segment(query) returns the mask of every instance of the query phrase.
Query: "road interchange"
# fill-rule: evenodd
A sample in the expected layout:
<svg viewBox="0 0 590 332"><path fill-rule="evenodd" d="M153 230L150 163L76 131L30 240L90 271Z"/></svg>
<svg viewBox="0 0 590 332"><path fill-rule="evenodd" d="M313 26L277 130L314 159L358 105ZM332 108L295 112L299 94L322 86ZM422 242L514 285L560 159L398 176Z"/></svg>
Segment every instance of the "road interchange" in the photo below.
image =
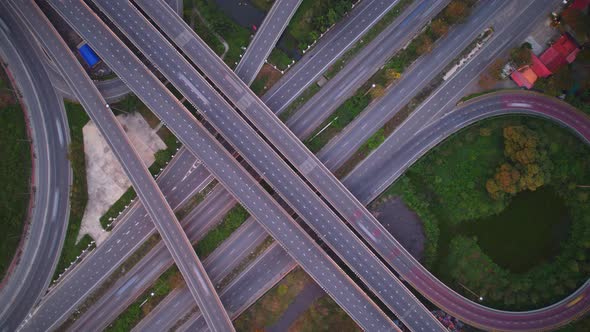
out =
<svg viewBox="0 0 590 332"><path fill-rule="evenodd" d="M529 105L531 105L530 103ZM514 103L513 102L513 104L514 104ZM477 325L477 322L476 323Z"/></svg>

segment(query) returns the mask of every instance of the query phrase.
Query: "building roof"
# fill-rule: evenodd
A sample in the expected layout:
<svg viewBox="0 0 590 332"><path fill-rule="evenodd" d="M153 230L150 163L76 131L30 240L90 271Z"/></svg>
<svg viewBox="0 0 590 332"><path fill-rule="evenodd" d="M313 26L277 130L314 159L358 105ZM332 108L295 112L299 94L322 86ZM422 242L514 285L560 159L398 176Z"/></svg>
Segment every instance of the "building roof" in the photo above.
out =
<svg viewBox="0 0 590 332"><path fill-rule="evenodd" d="M551 75L552 73L551 72L545 65L535 54L531 53L531 59L532 65L531 63L531 68L535 73L538 77L543 77L543 78Z"/></svg>
<svg viewBox="0 0 590 332"><path fill-rule="evenodd" d="M566 64L574 61L579 49L576 43L572 39L569 35L563 34L558 40L539 57L541 61L546 67L550 71L554 73L562 66Z"/></svg>
<svg viewBox="0 0 590 332"><path fill-rule="evenodd" d="M97 63L100 61L100 60L96 53L91 49L89 45L85 44L78 48L78 50L82 57L89 66L92 67Z"/></svg>
<svg viewBox="0 0 590 332"><path fill-rule="evenodd" d="M536 73L528 66L526 66L512 72L511 77L518 86L522 87L526 87L527 89L531 89L538 77Z"/></svg>
<svg viewBox="0 0 590 332"><path fill-rule="evenodd" d="M570 6L570 8L579 10L583 10L590 4L590 0L575 0Z"/></svg>

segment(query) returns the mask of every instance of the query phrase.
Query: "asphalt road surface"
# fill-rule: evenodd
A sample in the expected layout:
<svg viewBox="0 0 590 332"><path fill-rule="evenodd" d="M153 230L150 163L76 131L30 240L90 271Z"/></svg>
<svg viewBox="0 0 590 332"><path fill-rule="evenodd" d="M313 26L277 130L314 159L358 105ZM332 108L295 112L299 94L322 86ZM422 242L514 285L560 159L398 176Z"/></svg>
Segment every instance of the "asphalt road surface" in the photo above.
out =
<svg viewBox="0 0 590 332"><path fill-rule="evenodd" d="M356 57L352 60L332 78L311 98L294 113L287 121L287 125L297 136L305 139L312 135L323 122L346 100L350 97L364 84L395 54L408 44L423 27L448 4L448 0L419 0L410 5L399 17L372 41L363 48ZM472 14L469 19L474 19ZM478 19L482 19L481 14Z"/></svg>
<svg viewBox="0 0 590 332"><path fill-rule="evenodd" d="M302 1L302 0L276 0L257 31L242 57L239 63L235 69L235 73L248 85L252 84L259 71L275 46L278 40Z"/></svg>
<svg viewBox="0 0 590 332"><path fill-rule="evenodd" d="M138 10L128 3L96 0L97 5L129 39L159 70L200 112L207 120L275 190L324 240L386 305L408 326L417 330L442 330L442 326L419 301L346 225L254 130L207 82L143 16ZM137 1L147 14L201 69L266 137L277 150L292 162L299 170L347 220L359 222L360 217L375 219L285 126L207 46L182 19L175 15L160 1Z"/></svg>
<svg viewBox="0 0 590 332"><path fill-rule="evenodd" d="M74 1L50 1L59 13L67 18L70 24L91 44L93 48L102 58L150 109L152 109L183 143L207 166L209 170L242 204L246 209L262 223L270 234L277 239L310 275L342 306L346 308L348 313L362 326L373 328L391 326L392 322L388 319L315 243L277 204L270 196L202 126L159 81L141 63L98 19L86 5Z"/></svg>
<svg viewBox="0 0 590 332"><path fill-rule="evenodd" d="M4 5L0 3L0 54L17 86L13 88L19 91L21 106L26 113L27 120L30 131L34 156L31 160L33 164L31 182L35 187L35 193L31 198L33 206L26 237L18 254L18 262L3 278L0 293L0 331L14 330L40 298L51 281L55 267L59 259L67 227L69 211L69 190L71 182L71 171L67 155L69 140L69 129L63 102L51 85L43 65L39 62L42 52L28 31L26 31ZM20 142L19 144L31 144L28 142Z"/></svg>
<svg viewBox="0 0 590 332"><path fill-rule="evenodd" d="M411 114L380 147L368 157L353 171L355 180L346 178L342 181L354 192L358 194L365 191L371 191L365 197L374 198L393 182L391 176L375 177L376 173L383 174L387 168L392 173L396 171L383 162L385 158L391 156L427 124L454 108L457 101L464 96L465 90L470 84L478 79L480 75L493 60L513 46L520 44L536 24L540 24L547 19L547 14L559 5L559 1L513 1L505 8L504 13L497 18L496 31L479 52L453 76L446 81L419 106ZM386 118L393 116L403 105L394 102L402 99L412 91L419 91L420 85L411 84L406 86L401 82L394 88L375 107L367 109L361 116L366 122L355 121L347 128L343 134L328 145L324 154L320 152L328 164L344 158L339 155L349 155L353 153L358 145L355 140L364 140L366 132L372 133L378 129ZM346 147L351 150L340 149L332 149L331 146L342 146L343 142L350 142ZM428 69L435 62L436 58L426 62ZM411 81L416 75L406 77ZM380 185L374 185L375 180ZM405 91L400 90L405 87Z"/></svg>
<svg viewBox="0 0 590 332"><path fill-rule="evenodd" d="M284 111L287 105L291 102L316 80L348 49L352 46L392 8L397 4L398 0L364 0L357 3L353 9L337 24L320 38L317 44L308 52L309 56L302 58L261 98L268 107L278 114Z"/></svg>
<svg viewBox="0 0 590 332"><path fill-rule="evenodd" d="M30 28L35 33L56 62L60 68L71 88L77 95L88 114L97 126L112 150L117 157L156 226L164 242L170 251L191 292L203 312L208 325L212 330L221 331L233 330L231 321L224 310L213 286L206 274L204 269L169 205L165 200L152 176L131 145L123 129L94 85L63 41L59 44L59 39L54 37L58 33L53 29L41 29L37 22L26 20L35 14L24 17ZM34 3L21 1L13 4L13 8L21 10L26 6L28 11L34 11L38 20L43 20L43 14Z"/></svg>
<svg viewBox="0 0 590 332"><path fill-rule="evenodd" d="M501 115L522 114L545 118L556 122L570 129L589 145L590 143L590 119L570 106L555 99L532 93L512 91L507 91L480 97L464 104L457 110L433 122L417 134L415 138L402 147L404 152L389 156L388 165L397 170L396 175L400 175L416 161L441 142L458 131L478 121ZM413 268L416 277L432 288L423 294L444 310L469 323L485 330L506 330L517 331L554 329L564 325L586 313L590 307L590 282L586 283L575 292L556 304L538 310L526 312L506 312L484 307L462 297L442 284L426 271L419 268ZM252 294L252 286L266 281L265 289L271 288L273 284L264 273L260 273L257 278L246 283L239 289L234 289L236 295L226 300L233 306L248 306L253 303L260 297ZM169 304L164 304L167 308L158 308L159 314L150 319L157 326L172 326L179 317L174 315ZM186 294L174 294L167 302L180 306L187 305ZM184 326L192 324L191 329L200 326L204 322L197 322L199 315L194 313ZM274 268L279 269L289 266L288 261ZM241 274L233 282L242 284ZM359 200L368 203L366 197L358 196ZM574 303L579 296L583 296L581 301ZM459 307L461 314L454 309ZM222 294L222 301L226 301Z"/></svg>

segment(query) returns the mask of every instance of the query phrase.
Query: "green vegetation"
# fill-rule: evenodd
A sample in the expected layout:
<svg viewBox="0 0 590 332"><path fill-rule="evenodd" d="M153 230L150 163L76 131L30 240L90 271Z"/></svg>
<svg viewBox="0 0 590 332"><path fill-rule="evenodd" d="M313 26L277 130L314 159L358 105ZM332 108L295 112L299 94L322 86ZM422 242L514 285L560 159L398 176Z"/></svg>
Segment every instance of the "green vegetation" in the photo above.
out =
<svg viewBox="0 0 590 332"><path fill-rule="evenodd" d="M238 205L230 210L226 215L219 225L207 233L207 235L199 241L195 248L198 256L202 259L208 256L212 252L225 240L247 219L249 215L243 207Z"/></svg>
<svg viewBox="0 0 590 332"><path fill-rule="evenodd" d="M331 26L336 23L352 8L353 0L304 0L301 4L287 27L286 31L297 40L299 49L304 50L316 40Z"/></svg>
<svg viewBox="0 0 590 332"><path fill-rule="evenodd" d="M116 219L119 215L120 212L124 211L126 206L128 206L131 202L133 200L137 197L137 195L133 187L129 187L126 192L122 194L120 198L103 214L100 219L101 226L106 230L111 222L110 218Z"/></svg>
<svg viewBox="0 0 590 332"><path fill-rule="evenodd" d="M189 22L193 9L196 9L210 27L210 31L218 34L228 43L229 49L224 59L225 63L229 66L233 68L240 58L240 54L243 53L242 47L249 45L251 32L247 29L239 25L232 20L221 11L216 3L212 0L189 0L184 2L184 15L189 17ZM214 41L215 37L213 33L207 34L202 34L201 30L197 30L199 35L209 45L219 45ZM217 46L213 49L219 54L223 53L223 46L221 49Z"/></svg>
<svg viewBox="0 0 590 332"><path fill-rule="evenodd" d="M69 266L92 241L90 235L85 235L76 243L85 209L88 199L88 193L87 188L84 146L82 129L90 119L81 105L74 103L67 102L65 103L71 140L69 148L68 155L71 165L73 174L72 185L70 189L70 214L66 236L59 261L54 274L54 279Z"/></svg>
<svg viewBox="0 0 590 332"><path fill-rule="evenodd" d="M289 328L289 330L298 331L323 331L327 332L332 331L338 331L342 332L353 331L362 331L356 324L328 295L324 295L313 303L310 308L301 315L297 319Z"/></svg>
<svg viewBox="0 0 590 332"><path fill-rule="evenodd" d="M113 332L128 331L134 326L154 308L159 302L165 298L170 291L184 284L184 281L176 266L170 268L158 278L151 288L146 291L132 304L112 323L107 327L106 331Z"/></svg>
<svg viewBox="0 0 590 332"><path fill-rule="evenodd" d="M268 12L271 8L275 1L276 0L250 0L251 3L256 7L266 12Z"/></svg>
<svg viewBox="0 0 590 332"><path fill-rule="evenodd" d="M25 120L25 116L18 104L12 104L0 108L0 154L3 160L0 166L0 180L3 188L0 192L0 220L2 220L2 229L0 233L0 279L3 277L15 254L21 237L28 213L29 201L31 197L30 179L31 175L31 156L30 145Z"/></svg>
<svg viewBox="0 0 590 332"><path fill-rule="evenodd" d="M237 318L233 323L237 331L254 331L261 330L274 324L288 307L295 299L297 295L305 286L308 282L313 282L309 276L300 268L296 268L290 273L285 276L280 282L267 292L253 305Z"/></svg>
<svg viewBox="0 0 590 332"><path fill-rule="evenodd" d="M531 63L531 54L532 46L529 42L525 42L520 46L514 48L510 50L510 58L517 68Z"/></svg>
<svg viewBox="0 0 590 332"><path fill-rule="evenodd" d="M292 63L292 59L283 51L278 48L275 47L272 51L268 59L268 61L274 65L281 70L286 70L291 63Z"/></svg>
<svg viewBox="0 0 590 332"><path fill-rule="evenodd" d="M162 300L174 289L183 285L184 282L182 276L175 266L169 269L157 279L152 287L141 296L130 306L108 327L107 331L128 331L134 326L154 308ZM248 215L245 209L240 206L237 206L230 210L218 226L209 232L205 237L200 240L194 248L197 254L202 261L212 252L225 240L247 219ZM154 292L153 296L149 295ZM144 303L147 298L149 300Z"/></svg>
<svg viewBox="0 0 590 332"><path fill-rule="evenodd" d="M356 43L331 66L324 76L329 79L334 77L364 46L368 44L374 39L398 17L412 2L411 0L401 0L391 9L367 32L363 35L361 40Z"/></svg>
<svg viewBox="0 0 590 332"><path fill-rule="evenodd" d="M224 52L224 46L223 44L206 22L200 19L200 17L196 14L194 9L196 5L191 1L188 0L183 2L184 7L183 12L183 17L186 23L187 22L199 36L217 55L221 56Z"/></svg>
<svg viewBox="0 0 590 332"><path fill-rule="evenodd" d="M284 111L280 113L279 118L285 123L289 117L301 106L316 94L320 90L320 86L316 83L312 83L306 90L301 93L299 97L294 100Z"/></svg>
<svg viewBox="0 0 590 332"><path fill-rule="evenodd" d="M319 151L325 144L348 124L368 105L371 100L370 96L363 94L358 94L348 99L340 106L336 110L331 117L322 123L317 132L309 139L305 143L310 150L315 153ZM320 135L315 136L318 132L327 126L329 123L330 125Z"/></svg>
<svg viewBox="0 0 590 332"><path fill-rule="evenodd" d="M104 294L111 287L132 268L161 240L158 234L153 234L144 241L144 243L140 245L138 249L136 250L109 275L97 288L92 291L70 316L57 330L63 331L67 330L77 319L85 314L87 310L95 304Z"/></svg>
<svg viewBox="0 0 590 332"><path fill-rule="evenodd" d="M590 150L577 137L553 123L539 119L523 117L504 117L484 121L455 135L423 157L383 195L398 195L423 218L427 237L426 250L426 265L446 283L467 297L474 298L467 288L484 297L484 304L499 308L524 310L543 306L561 299L583 283L590 269L590 217L589 192L585 185L590 183ZM515 187L500 194L486 190L486 182L498 180L498 166L508 164L519 173ZM429 243L437 238L439 243ZM533 167L539 171L530 173Z"/></svg>
<svg viewBox="0 0 590 332"><path fill-rule="evenodd" d="M306 140L306 144L311 151L317 152L346 126L356 118L370 102L383 96L387 87L399 78L406 68L420 56L431 51L435 41L447 32L449 26L460 22L460 18L467 16L475 1L471 0L452 0L442 12L437 15L433 21L436 25L429 24L425 30L412 40L409 45L394 56L367 82L351 97L346 101L328 118L324 121L312 136L313 139ZM320 134L316 136L329 122L333 124ZM372 142L373 147L379 146ZM368 149L367 145L364 150Z"/></svg>

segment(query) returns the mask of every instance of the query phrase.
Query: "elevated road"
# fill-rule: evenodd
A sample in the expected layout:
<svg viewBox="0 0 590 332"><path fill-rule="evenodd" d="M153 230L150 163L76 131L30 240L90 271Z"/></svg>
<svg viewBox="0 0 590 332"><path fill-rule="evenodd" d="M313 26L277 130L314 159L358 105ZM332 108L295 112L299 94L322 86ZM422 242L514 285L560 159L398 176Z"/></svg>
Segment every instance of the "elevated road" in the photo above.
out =
<svg viewBox="0 0 590 332"><path fill-rule="evenodd" d="M494 22L495 31L493 35L472 59L446 81L421 104L410 115L385 141L382 145L368 157L353 171L355 180L348 177L342 181L354 192L375 199L379 193L392 183L394 169L386 165L383 159L393 155L407 142L414 139L414 135L426 125L454 108L456 103L465 95L465 89L472 83L478 80L480 75L493 60L511 48L520 44L530 32L534 26L547 20L547 15L559 5L559 1L529 1L511 2ZM440 53L438 47L433 52L434 58L427 57L397 85L389 91L380 101L375 103L368 108L336 138L329 143L320 154L327 164L337 163L353 154L364 140L381 127L385 121L395 115L411 97L427 83L420 82L416 70L425 68L423 76L428 76L438 63L436 58ZM460 39L462 35L455 35L451 33L448 38ZM348 143L345 150L341 147L344 142ZM445 44L440 45L445 50ZM381 182L375 186L375 181Z"/></svg>
<svg viewBox="0 0 590 332"><path fill-rule="evenodd" d="M12 4L14 11L18 10L29 27L43 44L47 52L51 55L63 74L73 92L75 92L84 107L117 157L157 228L164 242L170 251L194 298L203 312L208 325L212 330L221 331L228 331L233 329L231 322L221 303L198 258L169 205L164 198L151 175L131 145L122 128L106 103L94 85L63 41L55 37L58 33L53 29L44 29L40 27L50 25L37 6L32 2L15 0ZM47 22L39 24L43 19Z"/></svg>
<svg viewBox="0 0 590 332"><path fill-rule="evenodd" d="M11 266L5 275L0 286L0 331L15 330L34 305L40 298L50 282L59 259L68 224L69 208L69 191L72 179L67 153L70 140L68 123L63 101L52 86L45 69L38 59L43 53L32 36L15 18L2 2L0 9L0 55L12 79L13 87L19 95L19 101L30 130L31 142L18 142L14 144L30 144L32 149L31 154L31 184L34 188L34 192L30 198L32 207L29 223L24 229L25 234Z"/></svg>
<svg viewBox="0 0 590 332"><path fill-rule="evenodd" d="M249 85L253 82L261 68L275 46L278 40L302 1L303 0L276 0L259 28L243 56L235 69L235 73L240 77L245 84Z"/></svg>
<svg viewBox="0 0 590 332"><path fill-rule="evenodd" d="M416 135L415 139L402 146L404 152L388 156L387 165L395 169L398 177L416 161L441 142L458 131L479 121L497 116L512 115L527 115L545 118L558 123L571 130L590 145L590 119L568 105L553 98L528 92L507 91L483 96L461 105L461 107L447 115L434 121ZM505 330L514 331L551 330L567 324L572 320L581 316L590 309L590 282L587 282L575 292L556 304L533 311L525 312L507 312L485 307L467 300L437 281L430 284L436 285L425 294L430 298L435 295L446 299L445 303L432 301L444 310L468 322L485 330ZM176 320L169 302L181 307L187 304L187 291L172 294L163 307L158 309L159 314L151 317L151 321L162 326L171 326ZM234 307L251 305L259 296L252 296L251 284L258 284L268 278L261 272L255 280L260 280L234 290L235 295L229 300ZM184 326L191 330L203 324L202 318L194 313ZM435 278L419 266L412 268L419 279L428 280ZM372 199L358 195L358 199L368 204ZM238 275L233 282L240 285L242 276ZM287 267L290 263L284 262L275 269ZM460 308L464 313L458 314L454 308ZM264 287L271 287L273 282L267 282ZM583 296L579 302L573 303L579 296ZM221 301L225 301L223 294Z"/></svg>
<svg viewBox="0 0 590 332"><path fill-rule="evenodd" d="M439 330L444 328L434 317L395 276L290 167L166 40L130 3L95 0L98 6L126 36L199 111L207 120L274 189L294 210L302 219L306 221L373 292L408 326L417 330ZM359 224L362 217L375 219L306 148L284 125L206 45L180 18L163 9L162 2L141 2L142 8L150 17L204 72L266 137L324 196L347 219ZM158 7L148 5L158 3ZM364 226L358 225L360 231Z"/></svg>
<svg viewBox="0 0 590 332"><path fill-rule="evenodd" d="M261 98L268 107L278 114L283 112L289 103L295 99L320 77L340 56L361 39L362 35L375 25L383 16L399 2L398 0L364 0L358 2L352 10L337 24L320 38L317 44L301 59Z"/></svg>
<svg viewBox="0 0 590 332"><path fill-rule="evenodd" d="M284 246L292 257L296 258L298 262L361 326L365 326L369 329L385 328L393 324L363 293L314 242L277 204L270 196L205 129L156 78L147 69L125 46L92 12L86 5L76 1L51 1L52 5L91 45L102 58L130 87L140 99L162 119L185 146L205 164L209 170L242 204L246 209L262 223L268 232Z"/></svg>
<svg viewBox="0 0 590 332"><path fill-rule="evenodd" d="M468 64L463 66L462 71L469 73L471 78L477 79L479 72L485 70L486 64L491 62L497 54L521 42L531 30L536 23L546 19L548 14L558 6L559 1L537 1L526 0L509 2L499 1L482 3L472 16L468 18L467 22L453 30L444 38L439 41L431 53L416 61L412 68L404 73L402 78L386 92L385 96L369 105L366 109L337 136L328 143L319 154L328 166L350 157L379 129L435 78L440 75L443 69L455 58L485 29L493 24L495 30L492 36L471 60ZM429 121L419 112L414 111L411 116L413 122L421 126ZM404 131L405 136L415 133L416 126L414 130ZM432 111L438 110L441 105L434 105ZM501 8L499 16L493 14ZM450 84L450 88L458 85ZM439 95L444 99L447 95ZM449 102L449 108L454 107Z"/></svg>
<svg viewBox="0 0 590 332"><path fill-rule="evenodd" d="M307 138L313 134L316 130L338 107L351 96L366 82L395 54L408 44L422 29L435 16L448 4L449 0L417 0L398 17L394 23L390 25L372 41L364 47L361 52L332 78L311 98L294 113L287 121L287 125L298 137ZM484 11L476 17L482 21L492 11ZM485 7L492 7L486 0ZM474 19L472 14L470 20Z"/></svg>

